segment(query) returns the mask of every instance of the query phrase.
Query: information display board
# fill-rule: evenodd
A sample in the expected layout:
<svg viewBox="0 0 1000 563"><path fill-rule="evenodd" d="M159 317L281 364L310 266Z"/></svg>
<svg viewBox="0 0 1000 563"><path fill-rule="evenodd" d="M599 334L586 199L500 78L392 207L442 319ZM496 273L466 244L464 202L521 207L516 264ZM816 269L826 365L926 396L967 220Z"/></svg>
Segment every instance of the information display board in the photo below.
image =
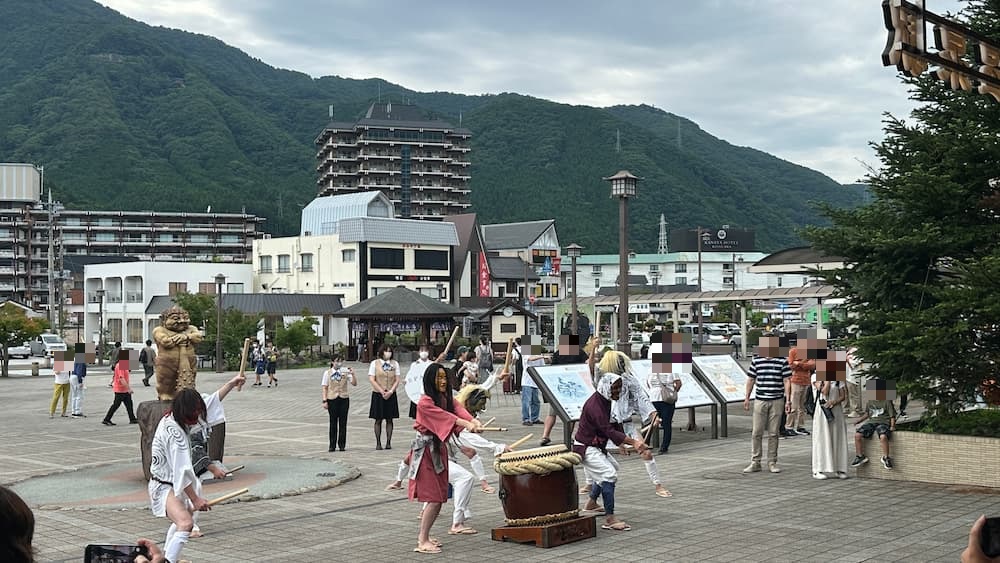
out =
<svg viewBox="0 0 1000 563"><path fill-rule="evenodd" d="M712 386L716 393L728 403L735 402L743 402L746 395L746 384L748 377L740 364L730 355L712 355L708 356L693 356L693 366L696 372L705 383Z"/></svg>
<svg viewBox="0 0 1000 563"><path fill-rule="evenodd" d="M596 391L587 364L568 364L530 367L526 370L533 378L549 404L555 408L564 421L578 421L584 404L591 395Z"/></svg>
<svg viewBox="0 0 1000 563"><path fill-rule="evenodd" d="M681 379L682 384L675 406L678 409L716 404L716 402L692 373L679 373L675 374ZM650 360L637 360L632 362L633 371L652 401L659 400L659 389L652 389L649 384L649 377L652 365Z"/></svg>

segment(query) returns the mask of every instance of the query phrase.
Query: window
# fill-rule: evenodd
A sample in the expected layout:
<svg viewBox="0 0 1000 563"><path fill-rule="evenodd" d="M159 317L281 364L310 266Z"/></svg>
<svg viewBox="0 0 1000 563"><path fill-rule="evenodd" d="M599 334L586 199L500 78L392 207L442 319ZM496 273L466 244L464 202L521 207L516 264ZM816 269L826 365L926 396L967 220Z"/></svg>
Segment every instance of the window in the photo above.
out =
<svg viewBox="0 0 1000 563"><path fill-rule="evenodd" d="M204 244L209 242L209 236L206 234L190 234L189 237L189 242L193 243Z"/></svg>
<svg viewBox="0 0 1000 563"><path fill-rule="evenodd" d="M342 252L342 262L356 262L356 249L343 249Z"/></svg>
<svg viewBox="0 0 1000 563"><path fill-rule="evenodd" d="M519 294L518 285L518 281L507 281L505 284L505 293L508 295L514 295Z"/></svg>
<svg viewBox="0 0 1000 563"><path fill-rule="evenodd" d="M259 257L260 263L260 273L270 273L272 270L272 257L269 255L263 255Z"/></svg>
<svg viewBox="0 0 1000 563"><path fill-rule="evenodd" d="M384 248L371 248L371 268L392 269L404 269L404 253L403 249Z"/></svg>
<svg viewBox="0 0 1000 563"><path fill-rule="evenodd" d="M70 217L72 218L67 218L64 220L64 224L68 226L77 226L81 225L81 223L80 218Z"/></svg>
<svg viewBox="0 0 1000 563"><path fill-rule="evenodd" d="M127 342L143 342L143 333L142 335L143 324L141 319L130 319L127 320L127 331L128 335Z"/></svg>
<svg viewBox="0 0 1000 563"><path fill-rule="evenodd" d="M594 281L594 285L595 289L600 289L601 285L601 280L599 279L595 279Z"/></svg>
<svg viewBox="0 0 1000 563"><path fill-rule="evenodd" d="M228 283L226 287L227 293L238 293L240 294L245 292L243 283Z"/></svg>
<svg viewBox="0 0 1000 563"><path fill-rule="evenodd" d="M112 227L113 225L112 219L108 218L102 218L98 220L98 226L103 227ZM119 335L120 333L120 328L119 330Z"/></svg>
<svg viewBox="0 0 1000 563"><path fill-rule="evenodd" d="M236 244L240 243L240 237L237 235L220 235L219 242L223 244Z"/></svg>
<svg viewBox="0 0 1000 563"><path fill-rule="evenodd" d="M169 233L161 233L157 235L157 241L160 242L165 242L169 243L174 241L173 235Z"/></svg>
<svg viewBox="0 0 1000 563"><path fill-rule="evenodd" d="M116 240L115 233L109 233L97 232L95 236L94 240L100 242L113 242Z"/></svg>
<svg viewBox="0 0 1000 563"><path fill-rule="evenodd" d="M187 291L187 282L169 282L168 287L168 295L173 296Z"/></svg>
<svg viewBox="0 0 1000 563"><path fill-rule="evenodd" d="M601 274L602 270L601 269L601 265L592 265L592 274Z"/></svg>
<svg viewBox="0 0 1000 563"><path fill-rule="evenodd" d="M517 331L517 323L500 323L500 332L504 334L515 334Z"/></svg>
<svg viewBox="0 0 1000 563"><path fill-rule="evenodd" d="M687 285L687 278L685 277L675 277L675 284L678 285Z"/></svg>
<svg viewBox="0 0 1000 563"><path fill-rule="evenodd" d="M213 282L199 282L199 293L207 295L216 295L216 284Z"/></svg>
<svg viewBox="0 0 1000 563"><path fill-rule="evenodd" d="M122 340L122 319L108 319L108 329L109 335L108 340L113 342Z"/></svg>
<svg viewBox="0 0 1000 563"><path fill-rule="evenodd" d="M776 279L777 283L777 287L782 287L782 279L779 275Z"/></svg>
<svg viewBox="0 0 1000 563"><path fill-rule="evenodd" d="M722 266L722 270L725 271L730 271L734 268L732 263L723 263Z"/></svg>
<svg viewBox="0 0 1000 563"><path fill-rule="evenodd" d="M722 281L723 285L728 286L732 286L734 282L733 277L729 276L727 277L723 277Z"/></svg>
<svg viewBox="0 0 1000 563"><path fill-rule="evenodd" d="M448 252L436 250L414 250L414 269L448 270Z"/></svg>
<svg viewBox="0 0 1000 563"><path fill-rule="evenodd" d="M313 272L313 254L309 253L305 253L300 255L301 264L300 265L301 271L306 272Z"/></svg>
<svg viewBox="0 0 1000 563"><path fill-rule="evenodd" d="M675 264L675 273L686 273L687 271L687 264Z"/></svg>
<svg viewBox="0 0 1000 563"><path fill-rule="evenodd" d="M290 255L278 255L277 273L290 273Z"/></svg>
<svg viewBox="0 0 1000 563"><path fill-rule="evenodd" d="M659 265L657 264L653 264L649 265L649 272L659 272Z"/></svg>

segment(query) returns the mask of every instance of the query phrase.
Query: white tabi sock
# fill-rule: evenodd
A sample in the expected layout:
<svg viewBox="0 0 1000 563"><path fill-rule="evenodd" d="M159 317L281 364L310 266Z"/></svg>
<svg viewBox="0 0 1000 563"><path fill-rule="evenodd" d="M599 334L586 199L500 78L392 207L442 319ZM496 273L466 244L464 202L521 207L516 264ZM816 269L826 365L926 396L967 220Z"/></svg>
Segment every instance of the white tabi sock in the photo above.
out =
<svg viewBox="0 0 1000 563"><path fill-rule="evenodd" d="M409 466L405 462L401 461L399 464L397 472L397 481L402 482L406 479L409 470Z"/></svg>
<svg viewBox="0 0 1000 563"><path fill-rule="evenodd" d="M655 458L644 462L646 470L652 483L655 485L660 485L661 483L658 473L658 469Z"/></svg>
<svg viewBox="0 0 1000 563"><path fill-rule="evenodd" d="M189 541L190 532L183 531L179 531L174 534L169 542L164 545L164 557L169 561L174 562L179 561L180 556L183 546Z"/></svg>
<svg viewBox="0 0 1000 563"><path fill-rule="evenodd" d="M164 544L165 545L169 543L173 537L177 530L177 525L172 523L167 532L165 537Z"/></svg>

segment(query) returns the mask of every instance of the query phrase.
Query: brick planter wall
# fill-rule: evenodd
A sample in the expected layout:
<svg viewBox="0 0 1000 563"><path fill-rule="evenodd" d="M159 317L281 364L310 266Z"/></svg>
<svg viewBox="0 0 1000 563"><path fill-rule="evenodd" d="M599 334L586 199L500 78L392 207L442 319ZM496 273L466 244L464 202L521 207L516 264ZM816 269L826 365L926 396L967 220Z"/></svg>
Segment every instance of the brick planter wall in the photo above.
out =
<svg viewBox="0 0 1000 563"><path fill-rule="evenodd" d="M869 478L967 485L1000 488L1000 438L975 437L902 431L893 432L890 442L890 456L894 463L894 469L886 470L880 463L881 449L876 435L864 442L864 452L871 461L857 470L857 475L862 478Z"/></svg>

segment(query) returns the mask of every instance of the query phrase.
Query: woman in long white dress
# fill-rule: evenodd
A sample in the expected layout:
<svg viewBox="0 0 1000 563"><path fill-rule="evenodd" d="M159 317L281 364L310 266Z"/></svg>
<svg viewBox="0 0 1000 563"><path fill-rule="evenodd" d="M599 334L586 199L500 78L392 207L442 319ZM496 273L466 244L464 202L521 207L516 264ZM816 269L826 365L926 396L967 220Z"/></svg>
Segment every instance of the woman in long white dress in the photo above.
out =
<svg viewBox="0 0 1000 563"><path fill-rule="evenodd" d="M841 479L846 479L849 460L846 433L846 421L843 406L847 399L846 384L842 381L814 381L814 389L819 396L813 418L812 453L812 470L814 479L827 479L829 474L834 474ZM822 406L832 410L833 418L829 422L822 410Z"/></svg>

